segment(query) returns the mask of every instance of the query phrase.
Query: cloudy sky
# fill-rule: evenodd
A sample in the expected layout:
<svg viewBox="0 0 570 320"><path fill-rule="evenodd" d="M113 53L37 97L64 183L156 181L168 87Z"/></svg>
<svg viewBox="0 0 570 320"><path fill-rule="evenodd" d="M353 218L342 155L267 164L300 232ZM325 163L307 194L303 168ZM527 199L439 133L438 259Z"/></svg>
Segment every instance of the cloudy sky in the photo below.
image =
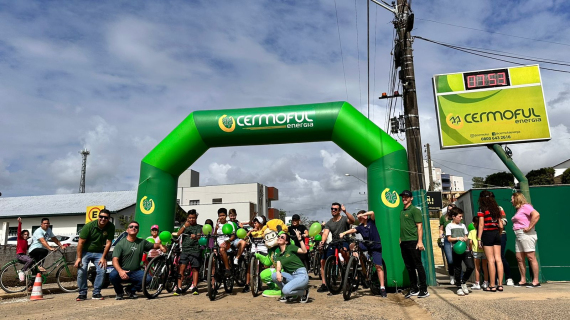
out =
<svg viewBox="0 0 570 320"><path fill-rule="evenodd" d="M333 1L166 1L154 2L132 1L0 1L0 191L4 197L78 192L82 148L89 148L86 192L136 189L141 159L190 113L197 110L273 106L346 100L366 114L367 95L366 40L366 1ZM280 198L275 207L324 219L331 201L345 202L350 211L366 208L366 184L344 174L349 173L365 180L365 169L332 142L311 144L211 149L191 167L201 173L201 185L258 182L280 189ZM416 19L414 35L453 44L563 61L570 60L569 2L560 0L511 1L498 6L495 1L413 1ZM431 143L433 160L447 173L464 176L468 188L472 176L484 176L505 168L497 157L485 147L439 151L431 78L435 74L504 67L512 64L465 54L416 39L414 53L423 144ZM515 160L523 171L554 165L570 158L570 112L564 110L570 98L570 74L542 70L542 76L553 139L548 142L511 145ZM370 12L371 36L370 65L371 119L386 130L386 102L373 99L388 89L393 38L392 14L372 3Z"/></svg>

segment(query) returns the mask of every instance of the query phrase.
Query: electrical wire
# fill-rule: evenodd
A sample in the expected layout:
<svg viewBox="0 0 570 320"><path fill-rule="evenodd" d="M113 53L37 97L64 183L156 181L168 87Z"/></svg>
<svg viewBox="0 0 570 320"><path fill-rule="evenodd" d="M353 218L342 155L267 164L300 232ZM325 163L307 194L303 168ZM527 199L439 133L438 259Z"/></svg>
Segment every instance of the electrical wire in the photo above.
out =
<svg viewBox="0 0 570 320"><path fill-rule="evenodd" d="M347 101L349 100L348 95L347 83L346 76L344 60L342 47L342 43L341 39L339 22L338 15L336 0L334 0L335 7L335 11L337 24L337 28L339 41L339 46L341 55L341 59L343 68L344 81L345 83L346 97Z"/></svg>
<svg viewBox="0 0 570 320"><path fill-rule="evenodd" d="M455 162L452 161L435 158L432 157L432 160L435 159L439 161L449 162L450 163L456 164L473 167L478 168L493 170L498 171L503 170L501 169L491 168L479 166L467 164Z"/></svg>

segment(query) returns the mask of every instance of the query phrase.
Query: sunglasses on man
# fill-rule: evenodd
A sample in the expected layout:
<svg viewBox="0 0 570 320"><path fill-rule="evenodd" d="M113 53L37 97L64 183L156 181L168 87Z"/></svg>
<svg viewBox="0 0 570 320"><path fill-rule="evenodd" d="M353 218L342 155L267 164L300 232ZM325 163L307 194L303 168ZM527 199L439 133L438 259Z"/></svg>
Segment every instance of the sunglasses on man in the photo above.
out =
<svg viewBox="0 0 570 320"><path fill-rule="evenodd" d="M340 209L336 208L331 208L331 211L337 211Z"/></svg>
<svg viewBox="0 0 570 320"><path fill-rule="evenodd" d="M109 216L99 216L99 219L105 220L109 220Z"/></svg>
<svg viewBox="0 0 570 320"><path fill-rule="evenodd" d="M129 225L128 228L130 229L134 229L138 230L139 228L139 226L135 225Z"/></svg>

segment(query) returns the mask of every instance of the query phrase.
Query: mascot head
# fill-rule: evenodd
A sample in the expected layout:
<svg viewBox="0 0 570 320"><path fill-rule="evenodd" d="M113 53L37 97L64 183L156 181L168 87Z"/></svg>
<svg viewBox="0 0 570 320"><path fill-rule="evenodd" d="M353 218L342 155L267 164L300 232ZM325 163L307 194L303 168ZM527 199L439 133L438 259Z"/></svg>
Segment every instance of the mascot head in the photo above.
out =
<svg viewBox="0 0 570 320"><path fill-rule="evenodd" d="M278 233L268 228L264 231L264 241L267 248L272 248L276 246L277 246L278 237Z"/></svg>
<svg viewBox="0 0 570 320"><path fill-rule="evenodd" d="M282 220L278 219L273 219L268 221L262 230L264 231L264 238L265 244L267 248L272 248L278 245L277 244L278 236L280 232L287 232L288 230L287 226Z"/></svg>

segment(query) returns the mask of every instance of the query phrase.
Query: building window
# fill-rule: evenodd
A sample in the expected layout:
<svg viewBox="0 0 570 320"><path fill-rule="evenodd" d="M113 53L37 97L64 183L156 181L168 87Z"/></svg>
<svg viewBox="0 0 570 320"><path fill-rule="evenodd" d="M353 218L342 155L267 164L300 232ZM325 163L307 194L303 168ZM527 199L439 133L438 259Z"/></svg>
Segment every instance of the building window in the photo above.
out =
<svg viewBox="0 0 570 320"><path fill-rule="evenodd" d="M18 227L9 227L9 232L8 236L17 236L17 231Z"/></svg>
<svg viewBox="0 0 570 320"><path fill-rule="evenodd" d="M77 234L79 234L84 226L86 225L84 224L77 224L76 233Z"/></svg>
<svg viewBox="0 0 570 320"><path fill-rule="evenodd" d="M189 205L198 205L200 204L200 200L189 200Z"/></svg>
<svg viewBox="0 0 570 320"><path fill-rule="evenodd" d="M221 204L222 202L222 198L216 198L212 199L212 204Z"/></svg>

